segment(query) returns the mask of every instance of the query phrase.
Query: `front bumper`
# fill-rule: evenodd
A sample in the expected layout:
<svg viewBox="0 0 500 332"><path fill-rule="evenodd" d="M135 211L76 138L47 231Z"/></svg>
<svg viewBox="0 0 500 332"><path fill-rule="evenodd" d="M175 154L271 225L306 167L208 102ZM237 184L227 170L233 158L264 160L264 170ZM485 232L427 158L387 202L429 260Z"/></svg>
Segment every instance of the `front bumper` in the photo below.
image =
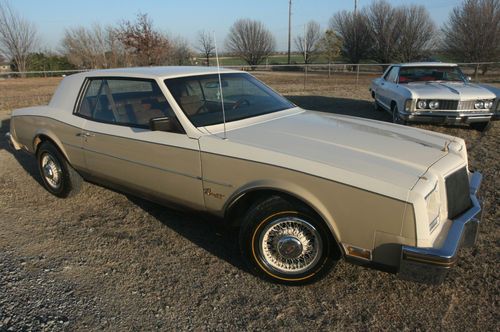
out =
<svg viewBox="0 0 500 332"><path fill-rule="evenodd" d="M479 224L481 220L481 205L477 196L477 192L482 180L482 175L478 172L474 172L470 179L470 196L472 203L472 207L453 221L443 245L439 248L421 248L409 246L403 246L400 260L399 275L401 278L431 283L438 283L442 281L450 268L456 263L458 252L461 247L469 247L474 246L477 238Z"/></svg>
<svg viewBox="0 0 500 332"><path fill-rule="evenodd" d="M428 123L451 124L468 124L473 123L486 122L490 121L493 117L494 113L490 112L484 112L444 111L440 111L430 112L424 111L426 112L415 112L401 113L400 115L403 120L410 122L423 122Z"/></svg>

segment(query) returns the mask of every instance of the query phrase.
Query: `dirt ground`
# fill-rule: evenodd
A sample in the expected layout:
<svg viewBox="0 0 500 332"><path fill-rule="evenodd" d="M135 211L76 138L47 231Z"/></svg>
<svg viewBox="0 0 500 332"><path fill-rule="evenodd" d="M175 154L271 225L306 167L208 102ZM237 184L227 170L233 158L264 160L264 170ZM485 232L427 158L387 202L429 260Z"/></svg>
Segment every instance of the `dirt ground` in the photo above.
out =
<svg viewBox="0 0 500 332"><path fill-rule="evenodd" d="M418 126L423 128L452 134L466 139L469 151L470 167L483 171L484 181L481 190L485 209L477 248L461 250L458 264L442 285L428 285L399 280L393 275L339 262L329 276L317 283L301 287L287 287L260 280L247 272L240 260L234 231L221 227L216 220L171 210L152 203L89 184L76 197L64 200L56 198L43 189L33 156L10 150L4 137L9 128L9 114L13 108L47 102L60 79L0 80L0 331L39 330L172 330L289 330L452 330L499 331L499 236L500 122L495 123L486 134L460 127ZM306 108L365 117L387 121L390 116L373 110L368 90L368 78L362 77L357 84L340 76L309 76L305 91L302 76L280 73L266 73L257 75L297 104Z"/></svg>

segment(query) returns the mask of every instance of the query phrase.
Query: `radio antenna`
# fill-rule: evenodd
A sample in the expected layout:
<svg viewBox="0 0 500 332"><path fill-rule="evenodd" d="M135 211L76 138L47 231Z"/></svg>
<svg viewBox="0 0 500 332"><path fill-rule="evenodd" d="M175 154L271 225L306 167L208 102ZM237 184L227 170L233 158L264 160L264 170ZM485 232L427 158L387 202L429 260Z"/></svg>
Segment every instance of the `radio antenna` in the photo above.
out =
<svg viewBox="0 0 500 332"><path fill-rule="evenodd" d="M226 121L225 110L223 93L221 75L220 71L220 67L218 53L215 31L213 33L214 39L215 53L216 57L217 69L219 85L219 90L221 102L223 118L223 127L224 135L223 139L225 140L227 139L226 126Z"/></svg>

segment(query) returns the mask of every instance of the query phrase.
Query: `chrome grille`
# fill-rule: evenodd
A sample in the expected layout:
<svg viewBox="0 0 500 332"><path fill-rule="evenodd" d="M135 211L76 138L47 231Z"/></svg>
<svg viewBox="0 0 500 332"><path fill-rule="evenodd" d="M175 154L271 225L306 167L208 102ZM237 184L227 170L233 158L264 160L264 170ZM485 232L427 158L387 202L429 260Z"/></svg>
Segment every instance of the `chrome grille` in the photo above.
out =
<svg viewBox="0 0 500 332"><path fill-rule="evenodd" d="M458 104L458 110L474 110L475 99L470 101L460 101Z"/></svg>
<svg viewBox="0 0 500 332"><path fill-rule="evenodd" d="M470 193L468 174L465 167L448 176L445 180L446 192L447 196L448 214L448 219L453 219L460 215L464 212L469 209L471 205Z"/></svg>
<svg viewBox="0 0 500 332"><path fill-rule="evenodd" d="M438 100L439 102L439 109L442 110L457 110L459 103L457 100Z"/></svg>

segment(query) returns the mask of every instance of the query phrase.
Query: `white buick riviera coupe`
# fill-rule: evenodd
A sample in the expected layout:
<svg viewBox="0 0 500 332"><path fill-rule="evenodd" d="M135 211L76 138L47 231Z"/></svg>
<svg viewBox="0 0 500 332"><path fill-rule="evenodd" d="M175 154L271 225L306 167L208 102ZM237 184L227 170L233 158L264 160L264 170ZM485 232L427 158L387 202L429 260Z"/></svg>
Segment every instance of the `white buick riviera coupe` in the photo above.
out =
<svg viewBox="0 0 500 332"><path fill-rule="evenodd" d="M405 278L432 282L441 280L447 270L455 264L460 247L474 245L480 220L481 205L476 197L482 174L469 171L466 148L463 139L395 124L301 109L249 74L239 71L192 67L150 67L91 71L65 77L48 105L15 110L12 114L9 137L12 147L34 153L46 190L59 197L66 197L77 192L83 179L164 204L171 204L212 214L240 229L239 243L243 258L256 274L281 282L295 284L318 280L340 259L396 273Z"/></svg>
<svg viewBox="0 0 500 332"><path fill-rule="evenodd" d="M497 119L500 115L500 89L494 87L472 83L469 78L463 74L458 65L449 63L430 62L428 63L410 63L393 65L388 68L381 77L373 80L370 89L373 98L377 109L389 111L395 123L404 124L408 122L424 122L446 124L468 124L472 127L482 131L486 129L491 119Z"/></svg>

